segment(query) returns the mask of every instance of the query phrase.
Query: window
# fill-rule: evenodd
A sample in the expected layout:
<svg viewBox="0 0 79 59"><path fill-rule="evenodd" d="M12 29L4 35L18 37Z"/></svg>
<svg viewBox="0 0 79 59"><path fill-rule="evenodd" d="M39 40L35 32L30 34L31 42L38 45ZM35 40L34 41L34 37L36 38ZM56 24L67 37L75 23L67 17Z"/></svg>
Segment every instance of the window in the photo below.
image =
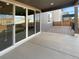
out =
<svg viewBox="0 0 79 59"><path fill-rule="evenodd" d="M48 12L48 23L50 23L52 19L52 12Z"/></svg>

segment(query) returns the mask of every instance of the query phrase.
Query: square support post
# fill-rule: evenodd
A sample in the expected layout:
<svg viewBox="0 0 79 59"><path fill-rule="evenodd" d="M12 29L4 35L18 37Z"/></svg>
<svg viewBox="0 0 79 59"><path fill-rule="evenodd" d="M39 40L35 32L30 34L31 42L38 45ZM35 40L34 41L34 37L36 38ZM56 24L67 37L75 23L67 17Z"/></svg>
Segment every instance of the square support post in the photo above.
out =
<svg viewBox="0 0 79 59"><path fill-rule="evenodd" d="M74 19L75 29L75 33L78 33L78 1L75 1L74 4L74 10L75 14L74 15Z"/></svg>

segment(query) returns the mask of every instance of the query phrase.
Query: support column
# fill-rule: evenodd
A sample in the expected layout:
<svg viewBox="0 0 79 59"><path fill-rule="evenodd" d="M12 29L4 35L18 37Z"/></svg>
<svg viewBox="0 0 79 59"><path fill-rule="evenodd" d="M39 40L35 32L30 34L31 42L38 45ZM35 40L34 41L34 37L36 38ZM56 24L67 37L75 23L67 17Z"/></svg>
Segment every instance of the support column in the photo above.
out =
<svg viewBox="0 0 79 59"><path fill-rule="evenodd" d="M75 30L76 34L78 31L78 1L75 1L74 4L74 11L75 13L74 18Z"/></svg>

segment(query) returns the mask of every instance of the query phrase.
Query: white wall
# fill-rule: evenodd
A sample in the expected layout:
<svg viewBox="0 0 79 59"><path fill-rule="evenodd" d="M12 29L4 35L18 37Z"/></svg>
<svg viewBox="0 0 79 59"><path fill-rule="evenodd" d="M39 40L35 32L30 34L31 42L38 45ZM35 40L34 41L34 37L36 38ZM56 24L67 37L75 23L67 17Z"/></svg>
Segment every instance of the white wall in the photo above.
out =
<svg viewBox="0 0 79 59"><path fill-rule="evenodd" d="M53 13L53 21L62 21L62 10L60 9L56 10L54 10Z"/></svg>
<svg viewBox="0 0 79 59"><path fill-rule="evenodd" d="M59 10L55 10L50 12L41 13L41 31L48 31L52 26L53 28L53 21L61 21L62 19L62 10L61 9L57 9ZM52 14L52 19L51 17L50 22L48 22L49 19L48 14Z"/></svg>
<svg viewBox="0 0 79 59"><path fill-rule="evenodd" d="M46 31L52 27L52 19L51 17L50 22L48 22L49 18L48 15L51 14L52 16L52 12L44 12L46 13L41 13L41 17L40 15L41 19L40 17L41 21L41 31Z"/></svg>

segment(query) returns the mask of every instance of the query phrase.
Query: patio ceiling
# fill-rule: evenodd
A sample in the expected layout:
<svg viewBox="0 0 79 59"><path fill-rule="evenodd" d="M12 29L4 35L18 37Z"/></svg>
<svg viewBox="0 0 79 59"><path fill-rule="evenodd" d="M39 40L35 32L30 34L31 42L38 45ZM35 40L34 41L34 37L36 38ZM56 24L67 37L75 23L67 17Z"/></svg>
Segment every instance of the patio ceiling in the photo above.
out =
<svg viewBox="0 0 79 59"><path fill-rule="evenodd" d="M74 5L74 0L16 0L16 1L26 4L33 6L42 10L43 11L49 11L62 8L67 7Z"/></svg>

